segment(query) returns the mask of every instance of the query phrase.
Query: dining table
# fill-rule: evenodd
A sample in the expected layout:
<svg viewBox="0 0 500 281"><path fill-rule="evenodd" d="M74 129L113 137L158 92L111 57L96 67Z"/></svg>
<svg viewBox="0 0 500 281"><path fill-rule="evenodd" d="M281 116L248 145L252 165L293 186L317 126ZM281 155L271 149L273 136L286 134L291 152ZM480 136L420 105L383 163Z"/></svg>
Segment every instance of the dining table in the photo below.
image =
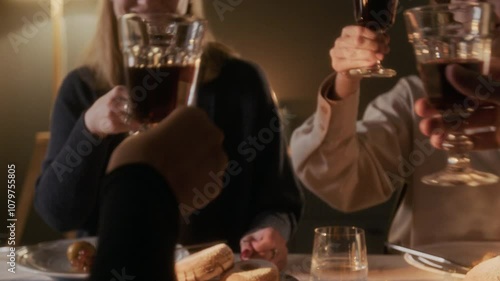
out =
<svg viewBox="0 0 500 281"><path fill-rule="evenodd" d="M443 273L435 273L422 270L408 264L404 259L402 255L368 255L369 269L369 273L368 281L429 281L433 280L446 281L450 281L461 280ZM67 279L53 279L40 272L35 272L24 269L16 265L15 273L9 272L8 257L7 258L8 249L4 248L0 248L0 280L25 280L30 281L69 280ZM309 281L310 274L311 254L289 254L287 266L284 271L287 275L292 276L299 281Z"/></svg>
<svg viewBox="0 0 500 281"><path fill-rule="evenodd" d="M422 270L411 265L406 262L402 255L368 255L368 281L453 281L463 280L444 272L438 273ZM288 261L285 273L291 275L300 281L309 281L310 277L310 273L311 255L303 254L292 254L288 256Z"/></svg>

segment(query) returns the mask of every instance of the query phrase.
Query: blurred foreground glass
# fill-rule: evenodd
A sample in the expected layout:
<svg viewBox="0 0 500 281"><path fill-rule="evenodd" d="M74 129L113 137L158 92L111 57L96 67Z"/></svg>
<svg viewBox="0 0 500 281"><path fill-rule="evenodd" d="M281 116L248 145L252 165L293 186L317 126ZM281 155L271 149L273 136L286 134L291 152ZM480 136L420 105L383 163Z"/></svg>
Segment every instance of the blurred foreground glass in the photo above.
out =
<svg viewBox="0 0 500 281"><path fill-rule="evenodd" d="M119 24L121 47L124 59L125 80L129 95L128 111L133 119L140 123L142 131L154 126L168 115L177 107L183 105L196 105L196 86L202 51L202 43L205 30L205 25L204 21L189 17L185 17L172 14L126 14L120 18Z"/></svg>
<svg viewBox="0 0 500 281"><path fill-rule="evenodd" d="M344 226L330 226L315 229L315 233L312 257L311 272L310 281L366 281L368 273L368 265L364 230L356 227Z"/></svg>
<svg viewBox="0 0 500 281"><path fill-rule="evenodd" d="M451 64L457 64L481 74L488 74L491 52L491 42L493 17L491 5L486 3L476 3L458 2L459 3L419 7L405 11L405 17L409 39L414 47L418 68L429 102L443 114L445 122L450 122L443 145L448 152L448 163L445 170L423 177L422 181L428 185L449 186L476 186L496 183L499 179L495 175L472 169L468 152L473 148L473 143L463 131L468 118L479 107L487 108L493 105L466 97L456 90L446 79L446 67ZM482 93L477 93L477 98L481 98ZM478 78L477 85L481 83Z"/></svg>
<svg viewBox="0 0 500 281"><path fill-rule="evenodd" d="M383 34L394 24L396 16L399 0L353 0L356 21L358 25L368 28L380 34ZM395 76L397 73L395 70L382 67L380 60L375 65L371 67L353 69L349 70L349 74L354 76L371 77L380 77L387 78Z"/></svg>

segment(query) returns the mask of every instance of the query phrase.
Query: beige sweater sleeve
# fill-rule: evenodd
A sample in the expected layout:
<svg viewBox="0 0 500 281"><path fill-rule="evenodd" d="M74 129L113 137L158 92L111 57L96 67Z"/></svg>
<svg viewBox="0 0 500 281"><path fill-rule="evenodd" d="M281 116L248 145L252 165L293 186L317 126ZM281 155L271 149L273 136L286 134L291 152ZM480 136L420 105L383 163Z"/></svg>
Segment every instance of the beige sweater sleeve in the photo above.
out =
<svg viewBox="0 0 500 281"><path fill-rule="evenodd" d="M291 142L291 153L294 168L298 176L308 189L333 207L346 212L355 211L373 206L389 199L393 191L404 183L405 177L399 170L400 163L407 154L411 144L412 116L412 101L408 99L412 87L406 80L402 80L389 92L376 98L370 105L361 121L356 122L358 110L359 93L340 101L327 100L322 93L328 83L332 84L336 76L332 75L325 80L320 89L316 112L301 126L294 131Z"/></svg>

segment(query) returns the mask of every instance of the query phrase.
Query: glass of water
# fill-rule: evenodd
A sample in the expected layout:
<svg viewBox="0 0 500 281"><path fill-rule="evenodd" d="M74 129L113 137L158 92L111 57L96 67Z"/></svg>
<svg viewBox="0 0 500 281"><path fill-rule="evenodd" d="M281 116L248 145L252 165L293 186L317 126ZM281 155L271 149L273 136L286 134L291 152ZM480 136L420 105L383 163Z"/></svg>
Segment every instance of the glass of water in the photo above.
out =
<svg viewBox="0 0 500 281"><path fill-rule="evenodd" d="M349 226L329 226L315 229L315 233L312 257L311 272L311 276L310 281L366 281L368 273L368 266L365 236L364 230L360 228Z"/></svg>

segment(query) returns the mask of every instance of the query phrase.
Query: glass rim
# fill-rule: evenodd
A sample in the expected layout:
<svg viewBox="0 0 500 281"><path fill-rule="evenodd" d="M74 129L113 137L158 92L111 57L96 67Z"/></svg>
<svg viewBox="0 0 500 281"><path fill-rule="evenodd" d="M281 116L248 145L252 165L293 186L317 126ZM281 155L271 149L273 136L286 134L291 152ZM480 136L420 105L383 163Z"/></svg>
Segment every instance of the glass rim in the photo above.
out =
<svg viewBox="0 0 500 281"><path fill-rule="evenodd" d="M356 226L348 225L331 225L333 226L329 226L315 227L314 231L316 235L327 236L332 236L337 234L330 233L326 233L324 230L334 229L353 230L354 230L354 232L344 233L348 236L354 236L362 234L363 235L365 234L365 230L362 228Z"/></svg>
<svg viewBox="0 0 500 281"><path fill-rule="evenodd" d="M415 14L419 13L422 14L429 13L433 13L437 11L442 11L446 10L453 11L455 10L449 6L456 6L456 9L461 9L465 7L491 7L493 6L489 3L485 2L457 2L459 3L437 4L431 4L427 5L419 6L405 10L404 14L411 14L411 13Z"/></svg>
<svg viewBox="0 0 500 281"><path fill-rule="evenodd" d="M173 20L180 19L184 20L183 23L205 23L209 22L205 19L196 17L197 16L191 15L182 15L174 13L170 13L164 12L166 13L156 12L152 12L148 13L127 13L122 15L117 19L121 21L126 20L129 18L137 17L143 18L143 16L147 16L156 17L165 16L167 20Z"/></svg>

